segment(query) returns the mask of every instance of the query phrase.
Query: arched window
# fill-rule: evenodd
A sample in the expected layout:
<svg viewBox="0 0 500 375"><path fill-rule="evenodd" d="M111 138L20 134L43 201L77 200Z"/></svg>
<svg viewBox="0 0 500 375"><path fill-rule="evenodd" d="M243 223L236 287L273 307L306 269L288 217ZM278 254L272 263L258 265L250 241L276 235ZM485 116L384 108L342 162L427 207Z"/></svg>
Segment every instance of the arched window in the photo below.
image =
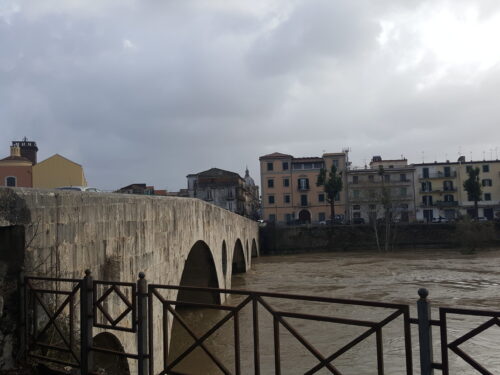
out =
<svg viewBox="0 0 500 375"><path fill-rule="evenodd" d="M16 177L10 176L5 178L5 186L11 187L15 187L17 184Z"/></svg>

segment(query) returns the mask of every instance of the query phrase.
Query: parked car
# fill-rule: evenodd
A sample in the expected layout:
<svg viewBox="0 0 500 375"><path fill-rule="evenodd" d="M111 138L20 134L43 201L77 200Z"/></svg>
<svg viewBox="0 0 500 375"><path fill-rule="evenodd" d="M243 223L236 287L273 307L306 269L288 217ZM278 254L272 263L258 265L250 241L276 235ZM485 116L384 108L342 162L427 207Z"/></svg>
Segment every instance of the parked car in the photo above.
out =
<svg viewBox="0 0 500 375"><path fill-rule="evenodd" d="M440 217L436 217L432 218L432 223L447 223L450 221L447 218L439 216Z"/></svg>
<svg viewBox="0 0 500 375"><path fill-rule="evenodd" d="M91 187L77 186L65 186L56 188L58 190L69 190L73 191L90 192L100 192L100 190L96 188Z"/></svg>
<svg viewBox="0 0 500 375"><path fill-rule="evenodd" d="M353 218L352 223L355 224L365 224L365 222L364 218Z"/></svg>

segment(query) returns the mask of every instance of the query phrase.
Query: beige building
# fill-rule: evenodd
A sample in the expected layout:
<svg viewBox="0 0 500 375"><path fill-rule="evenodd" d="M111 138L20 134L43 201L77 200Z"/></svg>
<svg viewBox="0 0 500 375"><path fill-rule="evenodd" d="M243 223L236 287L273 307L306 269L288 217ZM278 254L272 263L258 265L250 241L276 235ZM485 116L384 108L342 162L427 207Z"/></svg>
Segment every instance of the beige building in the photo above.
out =
<svg viewBox="0 0 500 375"><path fill-rule="evenodd" d="M65 186L87 186L87 182L84 175L83 167L80 165L58 154L56 154L33 166L32 170L33 176L33 188L55 188Z"/></svg>
<svg viewBox="0 0 500 375"><path fill-rule="evenodd" d="M356 168L348 171L349 199L349 218L352 223L367 223L375 219L379 219L385 217L385 209L384 205L388 207L393 220L404 222L411 222L415 221L415 198L414 177L415 167L408 165L407 159L384 160L379 156L374 156L368 167L362 168Z"/></svg>
<svg viewBox="0 0 500 375"><path fill-rule="evenodd" d="M306 157L296 158L291 155L276 153L260 156L261 184L262 196L261 200L262 210L262 218L267 221L281 223L315 223L330 219L330 207L322 186L316 186L318 176L322 168L329 170L334 163L337 167L339 172L343 173L344 187L335 203L335 214L344 219L347 212L347 185L348 151L338 153L327 153L320 157Z"/></svg>
<svg viewBox="0 0 500 375"><path fill-rule="evenodd" d="M440 162L415 164L416 172L415 186L417 193L417 220L429 222L441 218L452 220L467 214L473 217L474 203L468 199L468 195L463 186L464 181L468 178L467 168L479 168L482 188L482 200L478 202L479 210L478 216L490 219L500 216L500 160L466 161L462 155L456 162Z"/></svg>

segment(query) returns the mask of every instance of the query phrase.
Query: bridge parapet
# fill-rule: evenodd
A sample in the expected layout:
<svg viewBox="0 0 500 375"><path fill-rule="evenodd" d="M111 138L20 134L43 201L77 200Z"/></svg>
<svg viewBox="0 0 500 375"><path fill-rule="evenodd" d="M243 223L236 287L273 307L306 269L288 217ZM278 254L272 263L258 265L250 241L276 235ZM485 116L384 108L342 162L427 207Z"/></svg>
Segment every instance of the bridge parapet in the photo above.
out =
<svg viewBox="0 0 500 375"><path fill-rule="evenodd" d="M141 196L107 193L93 193L15 188L0 188L0 280L13 278L23 265L27 273L60 278L79 278L85 269L91 269L96 279L126 281L135 280L139 272L146 272L150 281L161 284L210 286L224 288L231 288L231 275L235 272L243 272L250 268L252 254L259 254L258 223L197 199L187 198ZM121 311L111 311L117 314Z"/></svg>

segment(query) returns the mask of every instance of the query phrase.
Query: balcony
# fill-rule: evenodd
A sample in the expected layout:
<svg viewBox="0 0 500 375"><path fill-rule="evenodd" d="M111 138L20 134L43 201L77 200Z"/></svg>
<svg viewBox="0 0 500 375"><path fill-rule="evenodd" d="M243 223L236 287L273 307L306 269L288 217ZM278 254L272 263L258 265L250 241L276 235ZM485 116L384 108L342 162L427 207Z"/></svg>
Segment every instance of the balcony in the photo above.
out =
<svg viewBox="0 0 500 375"><path fill-rule="evenodd" d="M454 188L446 188L441 187L437 188L433 188L432 190L423 189L419 189L419 193L423 194L438 193L450 193L457 192L457 188L453 187Z"/></svg>
<svg viewBox="0 0 500 375"><path fill-rule="evenodd" d="M449 173L440 172L430 173L428 175L424 176L423 174L419 174L418 178L421 180L426 179L439 179L456 178L457 174L457 172L455 171L453 171Z"/></svg>
<svg viewBox="0 0 500 375"><path fill-rule="evenodd" d="M457 207L458 205L458 201L436 201L435 203L434 201L434 206L439 207Z"/></svg>

